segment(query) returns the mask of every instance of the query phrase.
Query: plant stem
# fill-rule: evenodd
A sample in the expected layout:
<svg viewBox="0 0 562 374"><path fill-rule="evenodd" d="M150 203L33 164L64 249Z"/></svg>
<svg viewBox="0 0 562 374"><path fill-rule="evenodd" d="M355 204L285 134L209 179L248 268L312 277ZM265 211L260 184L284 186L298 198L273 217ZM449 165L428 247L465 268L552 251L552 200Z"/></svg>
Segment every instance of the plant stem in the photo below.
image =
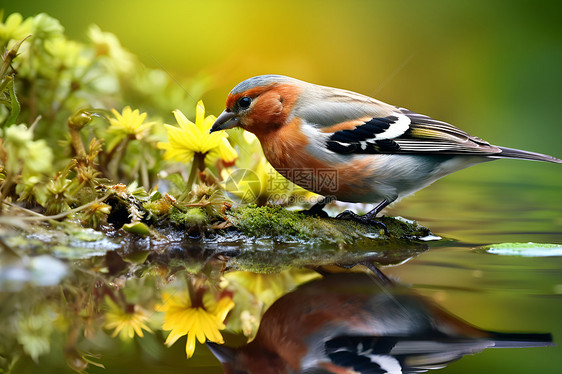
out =
<svg viewBox="0 0 562 374"><path fill-rule="evenodd" d="M109 170L110 178L118 180L119 178L119 168L120 162L127 147L131 138L127 137L113 149L117 149L117 150L113 159L108 162Z"/></svg>
<svg viewBox="0 0 562 374"><path fill-rule="evenodd" d="M205 164L204 160L205 158L205 154L199 153L195 153L192 165L190 172L189 178L187 182L187 189L191 191L196 175L197 177L197 172L200 171L201 172L205 170Z"/></svg>
<svg viewBox="0 0 562 374"><path fill-rule="evenodd" d="M191 191L192 186L194 182L197 172L198 167L197 167L196 163L196 159L194 157L194 160L193 160L190 172L186 185L186 191Z"/></svg>
<svg viewBox="0 0 562 374"><path fill-rule="evenodd" d="M76 153L77 157L77 159L82 160L86 157L86 152L80 134L80 129L74 128L76 127L70 127L69 125L69 130L71 137L71 143Z"/></svg>

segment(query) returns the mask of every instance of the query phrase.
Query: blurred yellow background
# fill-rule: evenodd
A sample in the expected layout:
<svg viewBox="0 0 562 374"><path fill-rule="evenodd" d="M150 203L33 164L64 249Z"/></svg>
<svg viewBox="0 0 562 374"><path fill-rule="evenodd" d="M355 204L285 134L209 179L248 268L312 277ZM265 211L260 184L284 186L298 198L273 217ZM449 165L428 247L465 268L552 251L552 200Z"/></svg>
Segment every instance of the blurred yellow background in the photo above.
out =
<svg viewBox="0 0 562 374"><path fill-rule="evenodd" d="M102 30L115 33L124 46L140 57L145 64L154 67L162 66L178 79L205 79L209 90L203 97L210 111L219 113L227 93L238 82L250 76L267 73L284 74L316 83L354 90L450 122L496 143L560 154L560 122L558 110L562 96L562 26L558 19L562 8L558 2L496 1L315 1L182 1L178 0L64 1L29 1L12 1L2 5L6 14L17 11L28 17L43 11L61 21L69 37L83 41L88 26L95 22Z"/></svg>

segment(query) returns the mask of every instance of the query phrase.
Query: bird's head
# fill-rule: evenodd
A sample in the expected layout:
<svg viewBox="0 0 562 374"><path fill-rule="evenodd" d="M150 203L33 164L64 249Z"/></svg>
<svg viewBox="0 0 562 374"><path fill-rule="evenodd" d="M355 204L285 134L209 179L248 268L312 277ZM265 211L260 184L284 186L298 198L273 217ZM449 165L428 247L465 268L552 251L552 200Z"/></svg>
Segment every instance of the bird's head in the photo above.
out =
<svg viewBox="0 0 562 374"><path fill-rule="evenodd" d="M250 78L236 85L229 94L226 101L226 108L219 116L211 128L211 132L237 127L240 127L257 135L268 133L280 128L291 120L291 112L303 88L303 82L289 77L278 75L262 75Z"/></svg>

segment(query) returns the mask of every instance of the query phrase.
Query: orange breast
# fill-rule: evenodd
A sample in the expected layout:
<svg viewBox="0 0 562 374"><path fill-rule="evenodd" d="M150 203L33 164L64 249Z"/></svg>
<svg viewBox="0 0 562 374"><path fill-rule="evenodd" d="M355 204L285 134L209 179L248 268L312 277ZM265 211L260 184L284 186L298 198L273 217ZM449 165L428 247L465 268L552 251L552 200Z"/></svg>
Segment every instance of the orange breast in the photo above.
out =
<svg viewBox="0 0 562 374"><path fill-rule="evenodd" d="M306 150L310 142L300 129L301 123L300 119L296 118L276 131L265 134L256 134L262 145L266 158L279 173L296 184L310 191L326 196L333 196L340 200L352 201L369 191L373 175L373 166L369 157L351 158L347 161L335 164L313 156Z"/></svg>

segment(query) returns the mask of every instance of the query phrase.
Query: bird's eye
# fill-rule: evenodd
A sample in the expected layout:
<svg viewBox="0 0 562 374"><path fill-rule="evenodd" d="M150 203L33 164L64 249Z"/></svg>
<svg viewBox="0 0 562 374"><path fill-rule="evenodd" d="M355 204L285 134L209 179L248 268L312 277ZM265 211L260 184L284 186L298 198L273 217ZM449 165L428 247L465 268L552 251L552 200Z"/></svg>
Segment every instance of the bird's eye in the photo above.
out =
<svg viewBox="0 0 562 374"><path fill-rule="evenodd" d="M249 97L241 97L243 98L239 99L239 104L240 108L245 109L247 109L250 105L252 101L253 100Z"/></svg>

